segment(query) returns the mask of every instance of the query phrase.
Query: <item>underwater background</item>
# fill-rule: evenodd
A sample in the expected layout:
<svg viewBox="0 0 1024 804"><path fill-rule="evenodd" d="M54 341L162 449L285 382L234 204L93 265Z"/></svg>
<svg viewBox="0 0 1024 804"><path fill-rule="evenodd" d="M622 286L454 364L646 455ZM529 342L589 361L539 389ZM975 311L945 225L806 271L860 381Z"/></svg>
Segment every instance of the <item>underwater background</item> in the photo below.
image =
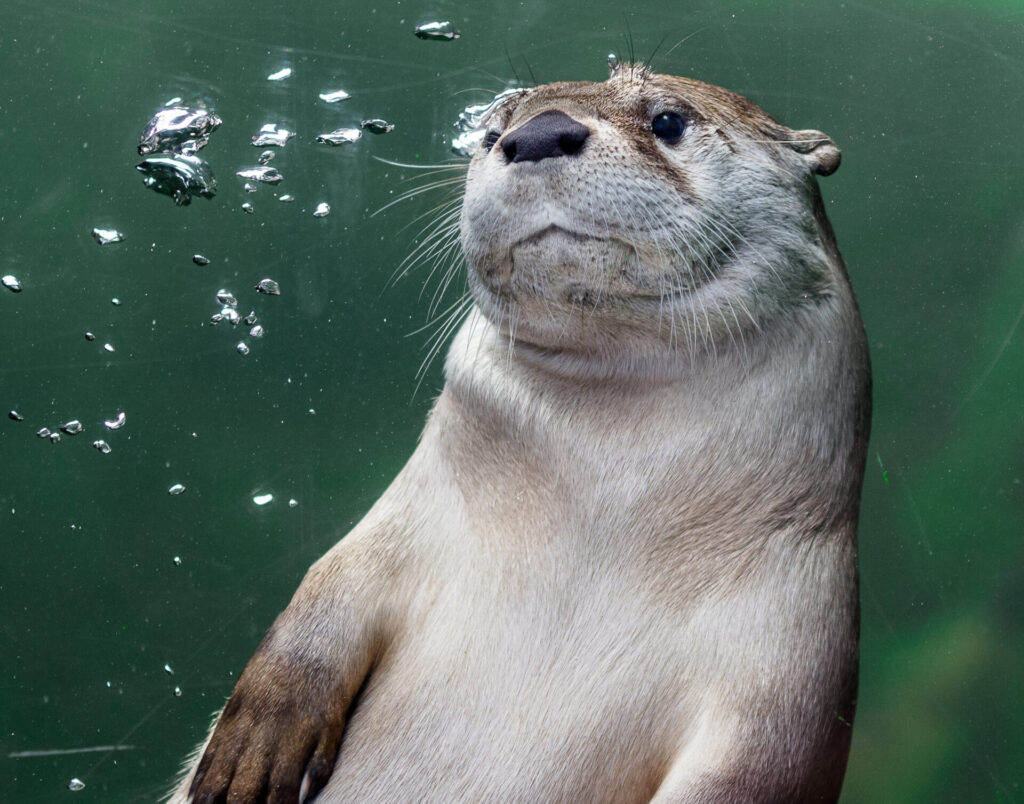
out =
<svg viewBox="0 0 1024 804"><path fill-rule="evenodd" d="M655 70L697 78L741 92L790 127L823 129L843 150L842 168L820 184L864 317L872 351L875 413L861 515L862 658L859 705L843 802L1024 802L1024 4L1020 0L812 2L471 2L5 0L0 5L0 275L0 791L2 802L150 802L164 792L274 617L288 602L306 568L360 518L409 457L442 377L440 358L419 375L441 312L462 292L461 277L428 314L439 279L423 266L389 282L450 188L440 187L373 214L430 177L371 157L413 165L448 162L458 114L512 83L604 79L607 54L653 60ZM223 120L200 153L216 180L215 195L182 204L144 184L136 149L146 121L175 97ZM314 138L375 117L395 128L334 147ZM248 192L238 170L255 168L264 149L283 180ZM296 133L284 147L255 148L250 141L266 123ZM415 25L450 20L458 39L420 39ZM119 231L125 239L101 246L93 229ZM318 97L341 88L352 96L332 103ZM276 283L280 295L254 289L265 278Z"/></svg>

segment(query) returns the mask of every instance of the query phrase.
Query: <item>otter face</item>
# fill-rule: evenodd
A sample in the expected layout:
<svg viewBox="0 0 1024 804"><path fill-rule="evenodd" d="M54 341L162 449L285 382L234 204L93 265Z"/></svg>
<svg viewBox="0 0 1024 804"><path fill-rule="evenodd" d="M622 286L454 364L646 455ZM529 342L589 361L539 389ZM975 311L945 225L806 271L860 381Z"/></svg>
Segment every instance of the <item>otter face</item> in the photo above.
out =
<svg viewBox="0 0 1024 804"><path fill-rule="evenodd" d="M487 132L470 165L462 215L462 237L473 293L486 316L516 339L547 348L606 352L639 339L695 349L738 335L811 285L828 284L831 270L814 204L816 186L812 173L828 174L838 166L839 152L829 138L817 131L790 131L738 94L692 80L651 74L639 68L622 67L605 83L557 83L522 92L499 105L486 122Z"/></svg>

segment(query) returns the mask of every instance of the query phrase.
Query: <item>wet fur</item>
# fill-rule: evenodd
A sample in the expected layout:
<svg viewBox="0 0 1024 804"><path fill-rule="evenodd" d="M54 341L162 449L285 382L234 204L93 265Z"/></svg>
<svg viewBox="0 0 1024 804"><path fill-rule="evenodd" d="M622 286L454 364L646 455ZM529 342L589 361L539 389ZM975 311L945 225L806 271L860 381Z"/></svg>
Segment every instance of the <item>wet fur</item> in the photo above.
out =
<svg viewBox="0 0 1024 804"><path fill-rule="evenodd" d="M870 409L868 358L859 316L814 177L836 169L839 150L820 132L787 130L740 96L701 83L623 67L607 83L542 86L503 103L488 123L499 136L473 158L460 215L474 304L448 351L445 383L413 457L363 521L314 566L251 659L197 766L192 766L171 801L273 801L296 801L307 786L323 801L722 802L835 801L844 772L856 697L858 605L855 535ZM549 108L563 110L592 131L581 155L518 165L502 161L499 139ZM691 127L676 147L654 141L649 117L665 107L686 113Z"/></svg>

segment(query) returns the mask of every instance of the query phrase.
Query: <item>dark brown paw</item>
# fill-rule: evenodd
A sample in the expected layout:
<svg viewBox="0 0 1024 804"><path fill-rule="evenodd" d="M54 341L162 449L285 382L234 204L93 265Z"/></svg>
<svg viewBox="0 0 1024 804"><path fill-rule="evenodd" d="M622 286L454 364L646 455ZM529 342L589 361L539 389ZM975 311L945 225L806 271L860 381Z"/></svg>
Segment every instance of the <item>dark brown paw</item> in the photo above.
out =
<svg viewBox="0 0 1024 804"><path fill-rule="evenodd" d="M259 652L250 662L220 717L193 779L189 794L194 804L256 803L295 804L300 801L309 801L326 785L334 766L341 740L346 710L345 695L334 692L337 688L307 666L293 666L281 661L270 661Z"/></svg>

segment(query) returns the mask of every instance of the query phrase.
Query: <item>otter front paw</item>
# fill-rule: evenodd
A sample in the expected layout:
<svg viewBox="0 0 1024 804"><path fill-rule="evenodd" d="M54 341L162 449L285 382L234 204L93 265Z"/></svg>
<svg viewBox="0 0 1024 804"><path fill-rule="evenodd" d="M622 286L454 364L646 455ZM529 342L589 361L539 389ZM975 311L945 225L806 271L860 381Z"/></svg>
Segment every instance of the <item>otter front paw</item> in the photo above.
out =
<svg viewBox="0 0 1024 804"><path fill-rule="evenodd" d="M190 799L196 804L211 804L223 802L267 802L292 804L311 799L325 786L333 769L339 748L350 698L343 684L331 679L324 669L282 658L270 659L258 652L249 663L219 719L195 773L189 792Z"/></svg>

